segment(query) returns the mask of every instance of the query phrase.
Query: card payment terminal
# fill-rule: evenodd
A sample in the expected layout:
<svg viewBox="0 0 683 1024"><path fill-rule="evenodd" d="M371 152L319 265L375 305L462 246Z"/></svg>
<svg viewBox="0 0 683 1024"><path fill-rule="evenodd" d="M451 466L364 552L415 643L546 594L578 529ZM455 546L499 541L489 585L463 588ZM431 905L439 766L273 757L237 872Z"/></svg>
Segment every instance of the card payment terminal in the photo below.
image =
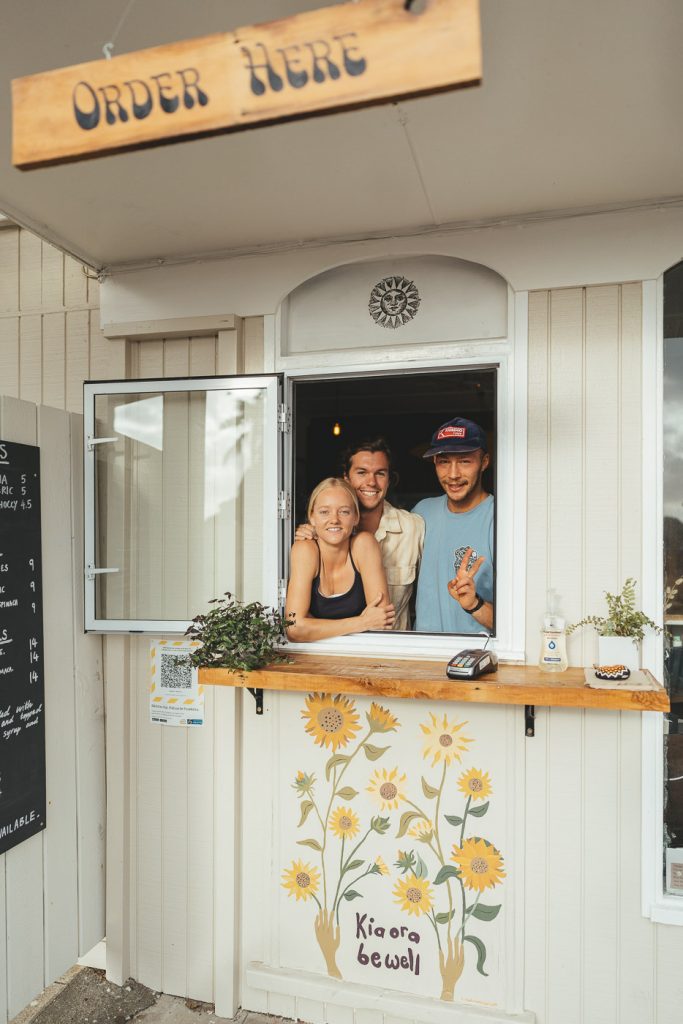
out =
<svg viewBox="0 0 683 1024"><path fill-rule="evenodd" d="M480 676L497 670L498 660L497 656L494 652L482 649L468 649L458 652L449 662L447 668L447 677L458 679L474 679Z"/></svg>

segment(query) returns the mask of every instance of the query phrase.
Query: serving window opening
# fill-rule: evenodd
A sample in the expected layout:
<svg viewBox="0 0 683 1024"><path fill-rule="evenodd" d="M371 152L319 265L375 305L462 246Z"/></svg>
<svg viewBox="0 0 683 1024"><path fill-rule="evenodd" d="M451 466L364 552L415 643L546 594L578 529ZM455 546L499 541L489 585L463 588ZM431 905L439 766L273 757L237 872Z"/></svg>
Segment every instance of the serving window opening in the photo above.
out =
<svg viewBox="0 0 683 1024"><path fill-rule="evenodd" d="M457 417L477 424L485 439L488 463L481 476L482 488L492 499L486 503L491 510L495 507L497 452L497 367L350 376L292 381L293 435L293 497L292 538L297 525L306 522L309 496L318 483L328 477L345 475L345 453L361 444L383 441L391 452L391 474L386 500L392 508L410 511L426 499L447 499L432 457L424 457L437 430ZM420 591L423 610L427 586L437 588L436 571L454 576L458 558L462 559L464 546L479 549L482 530L477 512L472 542L468 544L468 533L460 531L463 541L454 549L447 532L435 561L433 543L425 551L432 561L415 565L413 584L408 578L409 602L398 631L402 633L456 633L460 635L495 635L495 513L490 525L481 579L489 575L494 619L487 631L473 618L467 618L467 627L446 628L449 597L444 598L445 614L438 620L441 628L421 629L417 609L418 576L423 571ZM427 528L435 538L434 503L422 507L427 516ZM388 569L387 578L391 588L390 572L410 573L410 569ZM438 621L421 612L423 624ZM466 517L452 516L464 525Z"/></svg>

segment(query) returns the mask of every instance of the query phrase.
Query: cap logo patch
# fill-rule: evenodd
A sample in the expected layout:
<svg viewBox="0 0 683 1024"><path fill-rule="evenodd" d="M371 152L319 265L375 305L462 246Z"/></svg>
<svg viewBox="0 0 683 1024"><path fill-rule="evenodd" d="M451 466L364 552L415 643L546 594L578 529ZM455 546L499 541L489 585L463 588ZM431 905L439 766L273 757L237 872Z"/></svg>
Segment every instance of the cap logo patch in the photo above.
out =
<svg viewBox="0 0 683 1024"><path fill-rule="evenodd" d="M448 438L466 438L466 428L462 426L447 426L438 431L436 441Z"/></svg>

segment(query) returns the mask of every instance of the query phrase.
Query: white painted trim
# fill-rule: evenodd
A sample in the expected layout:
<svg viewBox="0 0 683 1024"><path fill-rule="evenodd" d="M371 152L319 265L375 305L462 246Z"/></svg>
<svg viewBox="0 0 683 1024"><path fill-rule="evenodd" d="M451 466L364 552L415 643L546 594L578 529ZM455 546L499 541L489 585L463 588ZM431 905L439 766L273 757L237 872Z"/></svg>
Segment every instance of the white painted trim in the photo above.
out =
<svg viewBox="0 0 683 1024"><path fill-rule="evenodd" d="M642 581L643 610L658 622L663 620L663 302L663 276L656 281L643 281L642 380L642 424L643 436L642 469ZM664 722L662 713L646 712L642 717L642 914L655 922L683 926L683 898L664 893L663 851L664 847ZM654 667L655 675L660 679L663 674L663 643L652 633L643 640L643 663Z"/></svg>
<svg viewBox="0 0 683 1024"><path fill-rule="evenodd" d="M124 339L131 341L146 341L172 338L210 336L224 330L235 330L240 319L233 314L216 316L200 316L140 321L126 321L118 323L109 323L102 325L102 332L108 340Z"/></svg>
<svg viewBox="0 0 683 1024"><path fill-rule="evenodd" d="M262 964L252 963L247 967L246 978L249 986L264 991L350 1008L354 1010L375 1010L388 1016L428 1024L535 1024L536 1016L533 1012L508 1013L502 1010L463 1003L451 1003L346 981L339 981L311 973L282 968L268 967Z"/></svg>
<svg viewBox="0 0 683 1024"><path fill-rule="evenodd" d="M275 368L286 375L285 400L291 403L291 381L392 373L479 367L498 367L497 493L496 526L497 635L490 645L501 660L523 662L525 658L526 514L527 510L527 362L528 292L516 294L510 288L508 298L509 338L504 340L455 342L407 346L391 352L381 349L366 349L360 356L357 350L320 353L291 357L281 355L281 319L279 313L275 322ZM486 637L405 633L358 634L303 644L288 644L288 650L333 655L409 658L422 657L448 660L460 647L482 647Z"/></svg>
<svg viewBox="0 0 683 1024"><path fill-rule="evenodd" d="M219 1017L233 1018L239 1006L239 980L241 957L241 946L239 933L241 860L240 853L240 790L239 777L242 695L235 689L216 686L214 697L214 812L213 927L214 933L213 984L215 1012Z"/></svg>

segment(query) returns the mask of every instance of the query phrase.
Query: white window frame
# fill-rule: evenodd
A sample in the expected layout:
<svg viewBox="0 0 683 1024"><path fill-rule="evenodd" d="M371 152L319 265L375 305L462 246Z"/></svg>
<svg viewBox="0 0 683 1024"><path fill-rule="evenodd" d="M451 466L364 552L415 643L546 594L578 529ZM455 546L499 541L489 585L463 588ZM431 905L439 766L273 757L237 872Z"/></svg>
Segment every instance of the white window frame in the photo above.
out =
<svg viewBox="0 0 683 1024"><path fill-rule="evenodd" d="M496 518L496 637L489 645L502 660L525 662L527 460L527 372L528 292L515 293L508 289L508 336L501 340L453 342L363 350L362 356L355 350L289 357L281 355L279 315L266 322L266 342L274 369L285 374L285 401L291 402L292 382L337 377L384 375L399 371L413 372L497 367ZM300 644L288 644L287 650L305 653L378 657L447 659L460 648L484 646L485 636L394 633L369 633ZM291 451L285 461L285 481L292 486Z"/></svg>
<svg viewBox="0 0 683 1024"><path fill-rule="evenodd" d="M656 621L664 620L663 536L663 277L643 283L642 342L642 429L644 441L642 455L642 550L643 610ZM664 744L663 713L643 712L642 720L642 914L655 922L683 926L683 897L665 893L663 859L664 843ZM643 641L643 663L654 667L656 678L663 679L663 642L651 632Z"/></svg>
<svg viewBox="0 0 683 1024"><path fill-rule="evenodd" d="M98 618L95 613L96 578L89 572L90 568L110 568L97 565L95 518L97 511L95 501L95 464L96 448L88 444L95 435L95 400L97 396L168 392L264 389L266 397L264 434L274 442L263 446L263 521L264 525L262 590L264 603L277 606L278 598L277 585L279 566L278 552L281 545L281 524L277 517L278 498L282 472L278 423L278 408L281 390L281 378L274 374L191 378L101 381L84 382L84 631L110 634L141 633L184 633L192 620L142 619L114 619Z"/></svg>

